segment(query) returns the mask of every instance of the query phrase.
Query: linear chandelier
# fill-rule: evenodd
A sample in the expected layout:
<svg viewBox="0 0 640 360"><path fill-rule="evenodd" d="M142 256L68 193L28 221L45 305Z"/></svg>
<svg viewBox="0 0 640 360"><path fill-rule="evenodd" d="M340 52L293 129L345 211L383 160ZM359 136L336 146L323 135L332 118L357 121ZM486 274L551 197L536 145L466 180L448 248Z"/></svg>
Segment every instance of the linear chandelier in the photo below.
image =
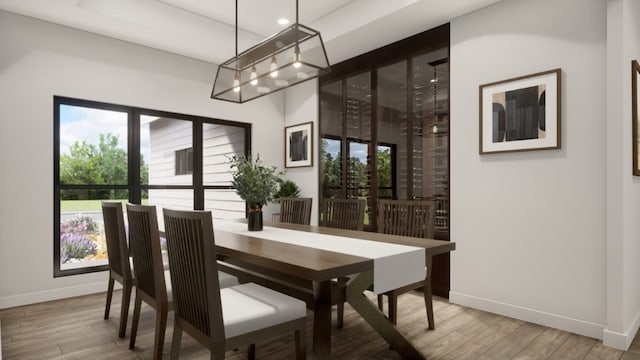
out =
<svg viewBox="0 0 640 360"><path fill-rule="evenodd" d="M295 23L238 55L238 0L235 0L235 56L219 66L214 83L211 98L238 103L242 103L286 88L320 76L329 72L329 63L320 33L298 22L298 0L296 0L296 19Z"/></svg>

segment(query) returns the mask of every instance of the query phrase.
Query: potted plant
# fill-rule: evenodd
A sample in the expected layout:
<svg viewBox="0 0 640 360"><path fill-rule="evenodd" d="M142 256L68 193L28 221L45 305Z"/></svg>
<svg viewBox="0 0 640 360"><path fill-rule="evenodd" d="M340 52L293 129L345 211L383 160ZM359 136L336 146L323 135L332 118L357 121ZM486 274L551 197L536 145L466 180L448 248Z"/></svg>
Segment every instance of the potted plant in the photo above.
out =
<svg viewBox="0 0 640 360"><path fill-rule="evenodd" d="M275 194L274 198L275 202L280 202L280 198L295 197L299 197L300 193L300 190L296 183L290 180L284 180L280 185L279 191Z"/></svg>
<svg viewBox="0 0 640 360"><path fill-rule="evenodd" d="M262 207L268 203L274 201L274 197L278 190L282 181L281 177L283 173L277 171L276 167L267 165L259 159L259 155L253 160L250 156L246 157L243 156L239 157L234 155L230 160L230 168L233 178L232 185L236 190L237 194L246 202L249 208L248 221L248 231L260 231L263 227Z"/></svg>

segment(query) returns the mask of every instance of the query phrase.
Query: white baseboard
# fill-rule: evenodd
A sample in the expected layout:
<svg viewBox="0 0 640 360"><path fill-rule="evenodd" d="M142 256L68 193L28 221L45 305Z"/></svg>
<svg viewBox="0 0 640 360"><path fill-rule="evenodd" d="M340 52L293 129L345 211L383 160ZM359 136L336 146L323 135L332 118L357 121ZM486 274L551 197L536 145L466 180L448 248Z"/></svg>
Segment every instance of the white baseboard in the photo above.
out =
<svg viewBox="0 0 640 360"><path fill-rule="evenodd" d="M601 340L603 339L604 325L584 321L555 314L547 313L532 309L472 296L451 291L449 300L453 303L497 314L565 331Z"/></svg>
<svg viewBox="0 0 640 360"><path fill-rule="evenodd" d="M603 345L626 351L628 350L640 326L640 312L635 316L633 321L630 326L625 333L621 333L612 331L607 328L603 329Z"/></svg>
<svg viewBox="0 0 640 360"><path fill-rule="evenodd" d="M101 292L106 292L108 283L104 280L103 282L93 283L76 286L53 289L21 294L2 297L0 297L0 309L8 308L55 300ZM119 285L116 281L116 288Z"/></svg>

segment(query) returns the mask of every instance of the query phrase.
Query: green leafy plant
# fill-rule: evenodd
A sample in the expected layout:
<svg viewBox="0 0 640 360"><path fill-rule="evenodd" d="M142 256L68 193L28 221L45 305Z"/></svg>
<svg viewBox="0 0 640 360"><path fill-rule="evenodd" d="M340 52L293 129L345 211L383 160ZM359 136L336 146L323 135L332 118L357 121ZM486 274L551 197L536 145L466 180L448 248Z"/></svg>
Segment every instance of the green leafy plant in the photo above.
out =
<svg viewBox="0 0 640 360"><path fill-rule="evenodd" d="M253 161L251 157L243 157L234 156L229 159L231 163L230 168L233 177L232 184L239 196L248 203L250 208L260 208L267 204L275 200L275 195L278 191L282 180L281 176L285 173L277 171L276 167L267 165L262 161L258 155Z"/></svg>
<svg viewBox="0 0 640 360"><path fill-rule="evenodd" d="M299 197L300 193L300 190L296 183L290 180L285 180L280 184L280 188L278 192L276 193L275 198L275 202L279 202L280 198L287 197Z"/></svg>

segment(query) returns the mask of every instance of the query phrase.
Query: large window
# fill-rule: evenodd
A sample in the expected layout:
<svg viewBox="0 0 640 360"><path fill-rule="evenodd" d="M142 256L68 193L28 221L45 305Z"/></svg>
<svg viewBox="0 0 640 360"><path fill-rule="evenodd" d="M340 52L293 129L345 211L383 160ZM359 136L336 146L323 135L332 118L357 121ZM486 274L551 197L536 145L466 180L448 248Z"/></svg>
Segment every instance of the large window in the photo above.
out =
<svg viewBox="0 0 640 360"><path fill-rule="evenodd" d="M160 224L162 228L162 207L211 210L214 216L224 218L240 218L245 216L245 204L235 193L231 186L231 177L228 172L230 156L250 154L250 125L246 124L69 98L54 97L54 125L55 129L54 168L55 193L54 210L54 276L64 276L107 269L108 256L104 236L101 206L103 200L157 205Z"/></svg>

